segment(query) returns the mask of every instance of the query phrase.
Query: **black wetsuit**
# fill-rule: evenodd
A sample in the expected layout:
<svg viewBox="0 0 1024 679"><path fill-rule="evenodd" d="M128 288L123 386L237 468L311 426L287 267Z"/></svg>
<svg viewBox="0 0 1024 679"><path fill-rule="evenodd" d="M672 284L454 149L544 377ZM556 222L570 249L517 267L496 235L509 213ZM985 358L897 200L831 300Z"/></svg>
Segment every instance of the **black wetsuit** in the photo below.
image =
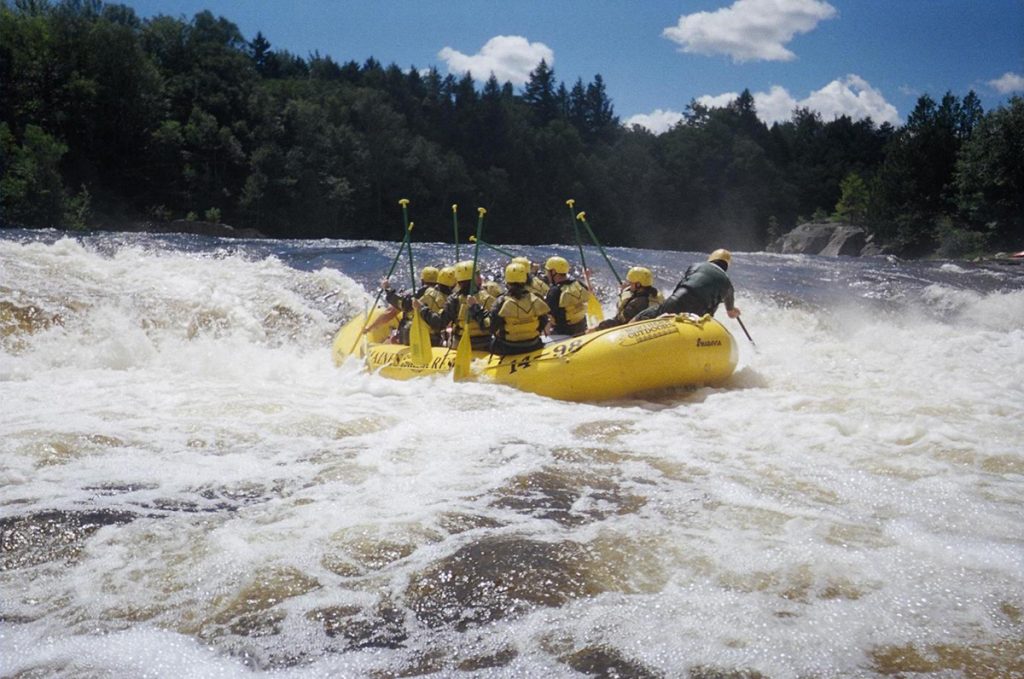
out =
<svg viewBox="0 0 1024 679"><path fill-rule="evenodd" d="M650 308L638 314L633 320L643 320L656 317L665 313L688 313L697 315L714 314L719 304L724 303L730 311L734 305L734 290L731 282L723 267L714 262L703 262L689 267L671 295L659 306Z"/></svg>

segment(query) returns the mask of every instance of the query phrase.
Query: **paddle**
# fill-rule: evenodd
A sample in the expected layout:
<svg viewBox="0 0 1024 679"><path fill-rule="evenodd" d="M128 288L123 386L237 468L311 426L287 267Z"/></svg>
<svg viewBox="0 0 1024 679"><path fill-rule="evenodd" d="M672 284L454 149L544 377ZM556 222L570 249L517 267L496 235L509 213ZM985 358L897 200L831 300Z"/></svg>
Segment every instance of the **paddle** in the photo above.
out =
<svg viewBox="0 0 1024 679"><path fill-rule="evenodd" d="M756 344L751 337L744 324L740 317L736 315L735 319L739 324L748 339L752 345L756 348Z"/></svg>
<svg viewBox="0 0 1024 679"><path fill-rule="evenodd" d="M409 327L410 357L414 364L420 366L426 366L432 359L432 352L429 328L419 313L414 303L412 310L412 319ZM417 285L411 239L407 239L406 246L408 250L409 258L411 282L412 289L415 290ZM411 233L415 223L408 221L407 207L410 201L403 198L399 202L402 208L404 221L407 233Z"/></svg>
<svg viewBox="0 0 1024 679"><path fill-rule="evenodd" d="M479 242L476 237L471 235L469 238L470 242L476 243L478 242L482 245L499 253L511 258L517 256L509 251L481 240Z"/></svg>
<svg viewBox="0 0 1024 679"><path fill-rule="evenodd" d="M459 232L457 212L458 205L453 203L451 207L453 218L454 239L455 249L455 261L460 261L459 246Z"/></svg>
<svg viewBox="0 0 1024 679"><path fill-rule="evenodd" d="M469 330L468 303L463 307L462 318L462 329L454 363L453 377L455 381L462 381L468 379L471 374L471 357L472 348ZM474 249L474 255L470 281L469 293L471 297L476 291L476 272L483 222L486 208L478 207L478 221Z"/></svg>
<svg viewBox="0 0 1024 679"><path fill-rule="evenodd" d="M420 314L416 305L414 303L412 311L412 321L410 327L410 357L415 365L422 366L429 364L433 357L429 327Z"/></svg>
<svg viewBox="0 0 1024 679"><path fill-rule="evenodd" d="M379 288L375 300L366 310L364 322L349 353L353 353L369 322L370 314L371 310L379 303L381 296L384 292L383 288ZM397 253L385 277L390 278L407 243L408 243L413 226L411 223L405 230L404 236Z"/></svg>
<svg viewBox="0 0 1024 679"><path fill-rule="evenodd" d="M622 281L621 277L618 274L590 226L586 220L586 213L581 211L577 214L576 218L583 223L591 239L598 248L621 287Z"/></svg>
<svg viewBox="0 0 1024 679"><path fill-rule="evenodd" d="M591 317L594 321L598 323L604 319L603 310L597 298L590 280L589 273L585 261L584 252L577 222L573 208L575 202L574 199L567 199L566 203L570 211L570 215L576 240L579 250L585 280L589 293L587 301L587 315Z"/></svg>
<svg viewBox="0 0 1024 679"><path fill-rule="evenodd" d="M412 290L416 290L416 280L415 269L411 244L411 238L407 243L409 255L409 263ZM403 220L407 231L411 231L413 224L409 221L408 216L407 207L410 201L404 198L398 201L402 208Z"/></svg>

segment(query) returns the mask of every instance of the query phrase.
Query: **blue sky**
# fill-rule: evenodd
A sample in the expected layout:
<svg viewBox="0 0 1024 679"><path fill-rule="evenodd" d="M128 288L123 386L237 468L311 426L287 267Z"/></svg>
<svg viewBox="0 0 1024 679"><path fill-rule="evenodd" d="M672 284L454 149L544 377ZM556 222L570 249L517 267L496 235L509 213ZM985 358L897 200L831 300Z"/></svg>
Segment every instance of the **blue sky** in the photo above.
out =
<svg viewBox="0 0 1024 679"><path fill-rule="evenodd" d="M383 63L462 74L469 69L482 83L492 71L519 86L542 57L552 65L557 79L571 86L579 77L587 84L597 73L603 77L617 114L624 122L642 124L659 133L678 120L690 100L721 105L747 87L754 95L759 115L768 122L788 119L795 105L818 110L827 121L840 114L901 124L923 92L938 100L948 90L961 97L973 88L987 111L1024 92L1024 0L445 0L151 0L122 0L144 18L160 14L189 18L205 8L236 23L248 40L261 30L275 49L284 49L304 57L315 51L341 62L374 58Z"/></svg>

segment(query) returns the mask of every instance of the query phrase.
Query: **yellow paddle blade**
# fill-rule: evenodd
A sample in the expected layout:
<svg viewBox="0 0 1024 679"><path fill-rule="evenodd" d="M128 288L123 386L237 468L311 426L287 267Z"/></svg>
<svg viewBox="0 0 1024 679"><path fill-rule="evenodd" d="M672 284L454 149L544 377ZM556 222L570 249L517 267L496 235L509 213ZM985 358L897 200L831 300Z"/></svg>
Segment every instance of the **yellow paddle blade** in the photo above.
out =
<svg viewBox="0 0 1024 679"><path fill-rule="evenodd" d="M456 353L453 377L455 381L462 381L468 379L471 374L472 347L468 329L468 314L464 314L463 319L462 331Z"/></svg>
<svg viewBox="0 0 1024 679"><path fill-rule="evenodd" d="M412 321L410 328L410 353L412 361L415 365L422 366L428 365L432 358L432 353L429 327L423 319L414 305Z"/></svg>
<svg viewBox="0 0 1024 679"><path fill-rule="evenodd" d="M600 322L604 320L603 310L599 302L595 296L592 294L588 297L587 308L587 315L596 320L596 322Z"/></svg>

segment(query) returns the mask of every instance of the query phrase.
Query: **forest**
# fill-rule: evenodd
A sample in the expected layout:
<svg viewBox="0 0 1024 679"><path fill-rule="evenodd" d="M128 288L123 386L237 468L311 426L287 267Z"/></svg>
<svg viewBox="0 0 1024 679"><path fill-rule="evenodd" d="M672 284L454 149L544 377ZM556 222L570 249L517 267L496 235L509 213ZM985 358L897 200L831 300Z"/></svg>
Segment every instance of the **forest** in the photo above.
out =
<svg viewBox="0 0 1024 679"><path fill-rule="evenodd" d="M474 224L478 205L487 208L486 239L496 243L572 242L572 220L565 200L572 198L605 244L654 248L759 250L801 221L831 219L864 227L889 252L910 256L958 256L1024 245L1024 98L985 112L976 93L921 96L900 127L797 109L788 121L768 126L759 119L749 90L721 109L690 102L684 121L660 135L621 123L600 74L567 85L542 61L521 89L491 77L479 87L472 73L459 77L367 59L340 63L317 52L304 56L277 49L261 32L247 39L229 19L204 11L191 18L163 16L142 20L129 7L92 0L0 0L0 224L9 227L89 228L188 219L252 228L275 238L401 239L400 198L408 198L418 241L451 241L454 204L464 225Z"/></svg>

